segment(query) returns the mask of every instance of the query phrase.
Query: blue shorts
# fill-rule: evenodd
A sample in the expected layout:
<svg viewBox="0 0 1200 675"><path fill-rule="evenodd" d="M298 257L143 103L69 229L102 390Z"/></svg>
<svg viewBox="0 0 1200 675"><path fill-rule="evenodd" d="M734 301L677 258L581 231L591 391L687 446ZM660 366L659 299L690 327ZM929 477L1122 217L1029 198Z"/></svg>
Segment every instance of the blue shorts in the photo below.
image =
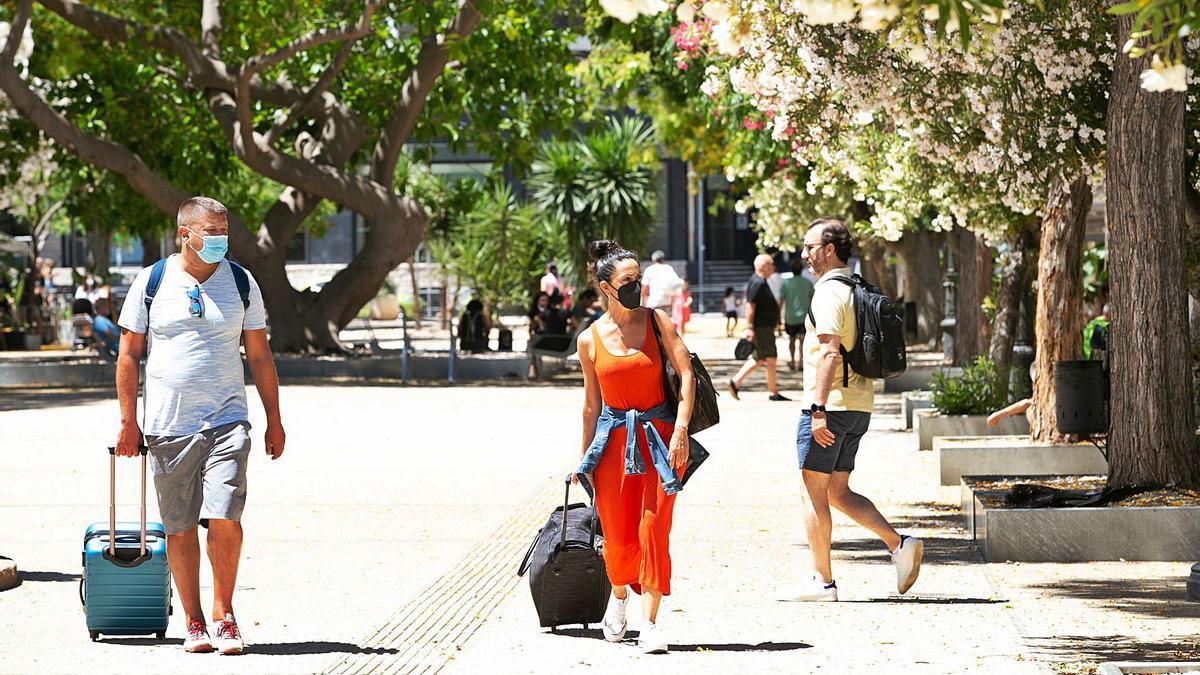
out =
<svg viewBox="0 0 1200 675"><path fill-rule="evenodd" d="M831 474L837 471L850 472L854 469L855 459L862 438L868 429L872 413L857 411L830 411L826 413L827 426L834 436L834 441L829 447L822 447L812 439L811 413L806 411L801 416L797 431L797 454L800 468L827 474Z"/></svg>

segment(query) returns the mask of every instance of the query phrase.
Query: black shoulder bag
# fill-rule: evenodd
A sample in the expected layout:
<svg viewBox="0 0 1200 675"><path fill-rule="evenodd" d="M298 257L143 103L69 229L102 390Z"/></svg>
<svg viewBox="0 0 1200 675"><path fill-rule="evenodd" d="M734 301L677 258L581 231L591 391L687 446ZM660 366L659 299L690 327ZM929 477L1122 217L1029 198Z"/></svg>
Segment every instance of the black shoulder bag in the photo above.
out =
<svg viewBox="0 0 1200 675"><path fill-rule="evenodd" d="M694 353L689 353L695 385L695 393L691 417L688 430L690 434L698 433L719 423L719 410L717 402L717 392L705 367L699 357ZM650 308L648 318L652 325L659 351L663 374L662 378L665 402L673 409L677 408L680 398L681 384L679 376L670 363L664 349L660 330L654 310Z"/></svg>

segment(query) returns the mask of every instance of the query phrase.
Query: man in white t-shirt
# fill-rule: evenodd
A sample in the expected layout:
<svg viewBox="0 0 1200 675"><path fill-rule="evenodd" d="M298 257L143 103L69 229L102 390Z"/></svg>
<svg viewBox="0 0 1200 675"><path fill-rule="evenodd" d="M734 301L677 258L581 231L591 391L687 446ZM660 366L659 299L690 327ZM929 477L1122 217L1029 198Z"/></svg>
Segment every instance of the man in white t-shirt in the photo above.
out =
<svg viewBox="0 0 1200 675"><path fill-rule="evenodd" d="M669 315L671 311L672 300L676 291L682 287L683 281L669 264L665 263L665 253L661 250L656 250L651 257L652 263L643 272L642 280L643 296L643 305L655 309L661 309Z"/></svg>
<svg viewBox="0 0 1200 675"><path fill-rule="evenodd" d="M848 353L855 349L858 336L853 290L842 279L849 280L852 273L848 265L854 242L842 220L824 217L812 223L804 239L802 257L819 277L812 296L803 345L804 373L804 393L796 443L803 488L807 496L804 517L814 576L783 599L798 601L837 601L837 588L831 570L832 506L880 538L889 551L897 573L897 591L902 594L909 590L919 573L924 544L919 539L899 534L869 499L848 487L861 441L869 429L874 401L873 381L843 366L843 349Z"/></svg>
<svg viewBox="0 0 1200 675"><path fill-rule="evenodd" d="M185 615L185 651L240 654L244 647L232 605L243 536L240 521L247 494L246 472L251 441L241 350L242 345L266 414L265 450L275 460L284 452L285 436L279 412L277 376L266 333L266 314L261 292L250 274L226 259L228 224L225 207L212 198L194 197L182 202L177 215L177 233L183 243L182 252L163 261L156 293L146 294L156 267L144 268L132 282L118 322L121 330L116 380L121 422L115 452L118 456L136 456L143 441L148 448L161 517L167 533L167 557ZM200 561L198 525L207 527L206 543L213 572L213 633L210 637L200 599L199 571ZM147 351L143 420L137 418L138 362Z"/></svg>

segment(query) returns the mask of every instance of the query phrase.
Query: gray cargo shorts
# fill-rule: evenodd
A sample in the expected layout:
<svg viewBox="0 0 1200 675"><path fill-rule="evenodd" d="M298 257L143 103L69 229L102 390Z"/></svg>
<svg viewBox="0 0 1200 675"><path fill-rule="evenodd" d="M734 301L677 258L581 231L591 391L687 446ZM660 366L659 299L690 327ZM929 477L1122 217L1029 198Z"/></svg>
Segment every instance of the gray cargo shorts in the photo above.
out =
<svg viewBox="0 0 1200 675"><path fill-rule="evenodd" d="M146 436L162 522L168 535L186 531L201 523L207 526L207 519L222 519L239 521L244 507L247 489L247 464L250 447L249 422L239 421L185 436Z"/></svg>

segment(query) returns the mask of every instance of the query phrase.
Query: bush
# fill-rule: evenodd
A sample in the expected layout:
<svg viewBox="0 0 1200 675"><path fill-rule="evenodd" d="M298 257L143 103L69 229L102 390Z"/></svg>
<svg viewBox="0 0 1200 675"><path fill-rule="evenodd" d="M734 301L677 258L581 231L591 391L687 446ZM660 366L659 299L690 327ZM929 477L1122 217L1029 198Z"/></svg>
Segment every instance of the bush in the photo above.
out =
<svg viewBox="0 0 1200 675"><path fill-rule="evenodd" d="M944 372L935 373L930 383L932 404L942 415L985 415L1004 407L1004 395L1003 379L995 363L986 357L981 356L963 370L961 377L953 377Z"/></svg>

